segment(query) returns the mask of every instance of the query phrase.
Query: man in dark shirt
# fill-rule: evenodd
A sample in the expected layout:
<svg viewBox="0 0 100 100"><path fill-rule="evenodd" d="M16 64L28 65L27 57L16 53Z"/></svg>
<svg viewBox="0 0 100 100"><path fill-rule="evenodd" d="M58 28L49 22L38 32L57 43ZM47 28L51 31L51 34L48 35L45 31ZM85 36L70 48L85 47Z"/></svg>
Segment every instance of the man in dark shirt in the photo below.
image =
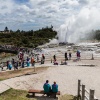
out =
<svg viewBox="0 0 100 100"><path fill-rule="evenodd" d="M46 80L46 84L45 82L43 86L44 89L44 93L48 95L46 96L50 96L51 87L48 80Z"/></svg>

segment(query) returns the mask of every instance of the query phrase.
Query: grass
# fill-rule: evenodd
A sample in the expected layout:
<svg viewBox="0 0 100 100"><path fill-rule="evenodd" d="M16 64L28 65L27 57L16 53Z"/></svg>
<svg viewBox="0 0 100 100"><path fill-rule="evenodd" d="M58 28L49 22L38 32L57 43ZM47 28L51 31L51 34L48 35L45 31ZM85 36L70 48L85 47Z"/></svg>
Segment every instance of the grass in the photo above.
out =
<svg viewBox="0 0 100 100"><path fill-rule="evenodd" d="M72 95L68 95L66 94L61 96L60 95L59 100L76 100L76 97Z"/></svg>
<svg viewBox="0 0 100 100"><path fill-rule="evenodd" d="M30 67L32 68L22 68L18 70L7 71L5 72L0 72L0 81L11 78L20 76L25 75L33 74L42 72L48 68L49 67L37 67L36 66L35 71L34 73L34 68Z"/></svg>
<svg viewBox="0 0 100 100"><path fill-rule="evenodd" d="M31 97L32 98L27 97L28 92L23 90L20 90L10 89L5 92L1 94L0 95L0 100L55 100L52 98L48 99L50 98L45 99L47 98L41 96L39 97L36 96L35 98ZM54 99L57 100L75 100L74 96L65 94L65 95L60 96L59 99Z"/></svg>
<svg viewBox="0 0 100 100"><path fill-rule="evenodd" d="M27 91L19 90L9 89L9 90L5 92L0 95L0 100L30 100L29 98L26 97L27 93ZM35 100L36 99L31 99L31 100Z"/></svg>

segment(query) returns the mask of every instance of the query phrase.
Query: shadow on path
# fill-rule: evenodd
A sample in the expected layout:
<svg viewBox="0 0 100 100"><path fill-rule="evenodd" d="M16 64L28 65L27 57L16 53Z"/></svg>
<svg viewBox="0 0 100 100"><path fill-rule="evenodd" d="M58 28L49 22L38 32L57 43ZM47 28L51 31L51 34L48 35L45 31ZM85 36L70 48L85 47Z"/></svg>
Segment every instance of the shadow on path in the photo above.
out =
<svg viewBox="0 0 100 100"><path fill-rule="evenodd" d="M33 97L33 95L31 95L27 94L26 97L29 98L33 98L37 100L58 100L58 97L55 98L51 97L43 96L37 96Z"/></svg>

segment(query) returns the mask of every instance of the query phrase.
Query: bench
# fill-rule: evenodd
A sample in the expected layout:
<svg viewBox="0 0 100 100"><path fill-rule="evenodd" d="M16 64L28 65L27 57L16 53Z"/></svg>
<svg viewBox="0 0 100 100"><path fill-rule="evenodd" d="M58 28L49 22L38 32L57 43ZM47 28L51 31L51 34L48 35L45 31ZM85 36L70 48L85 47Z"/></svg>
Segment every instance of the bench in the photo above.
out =
<svg viewBox="0 0 100 100"><path fill-rule="evenodd" d="M34 98L35 94L35 93L40 94L45 94L44 91L45 90L39 90L31 89L27 92L30 93L32 93ZM59 90L56 94L56 95L60 95L60 91ZM53 94L52 91L51 94Z"/></svg>

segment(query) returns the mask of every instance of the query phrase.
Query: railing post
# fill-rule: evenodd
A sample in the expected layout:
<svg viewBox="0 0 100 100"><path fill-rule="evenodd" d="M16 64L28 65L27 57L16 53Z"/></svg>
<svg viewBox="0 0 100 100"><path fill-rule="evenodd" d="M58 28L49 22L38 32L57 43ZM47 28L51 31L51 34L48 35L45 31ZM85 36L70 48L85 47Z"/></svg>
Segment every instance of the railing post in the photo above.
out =
<svg viewBox="0 0 100 100"><path fill-rule="evenodd" d="M89 100L94 100L94 90L91 90L90 88L90 93Z"/></svg>
<svg viewBox="0 0 100 100"><path fill-rule="evenodd" d="M81 80L78 80L78 93L77 91L78 100L79 100L80 96L80 90Z"/></svg>
<svg viewBox="0 0 100 100"><path fill-rule="evenodd" d="M85 100L85 85L82 85L82 99L80 100Z"/></svg>

